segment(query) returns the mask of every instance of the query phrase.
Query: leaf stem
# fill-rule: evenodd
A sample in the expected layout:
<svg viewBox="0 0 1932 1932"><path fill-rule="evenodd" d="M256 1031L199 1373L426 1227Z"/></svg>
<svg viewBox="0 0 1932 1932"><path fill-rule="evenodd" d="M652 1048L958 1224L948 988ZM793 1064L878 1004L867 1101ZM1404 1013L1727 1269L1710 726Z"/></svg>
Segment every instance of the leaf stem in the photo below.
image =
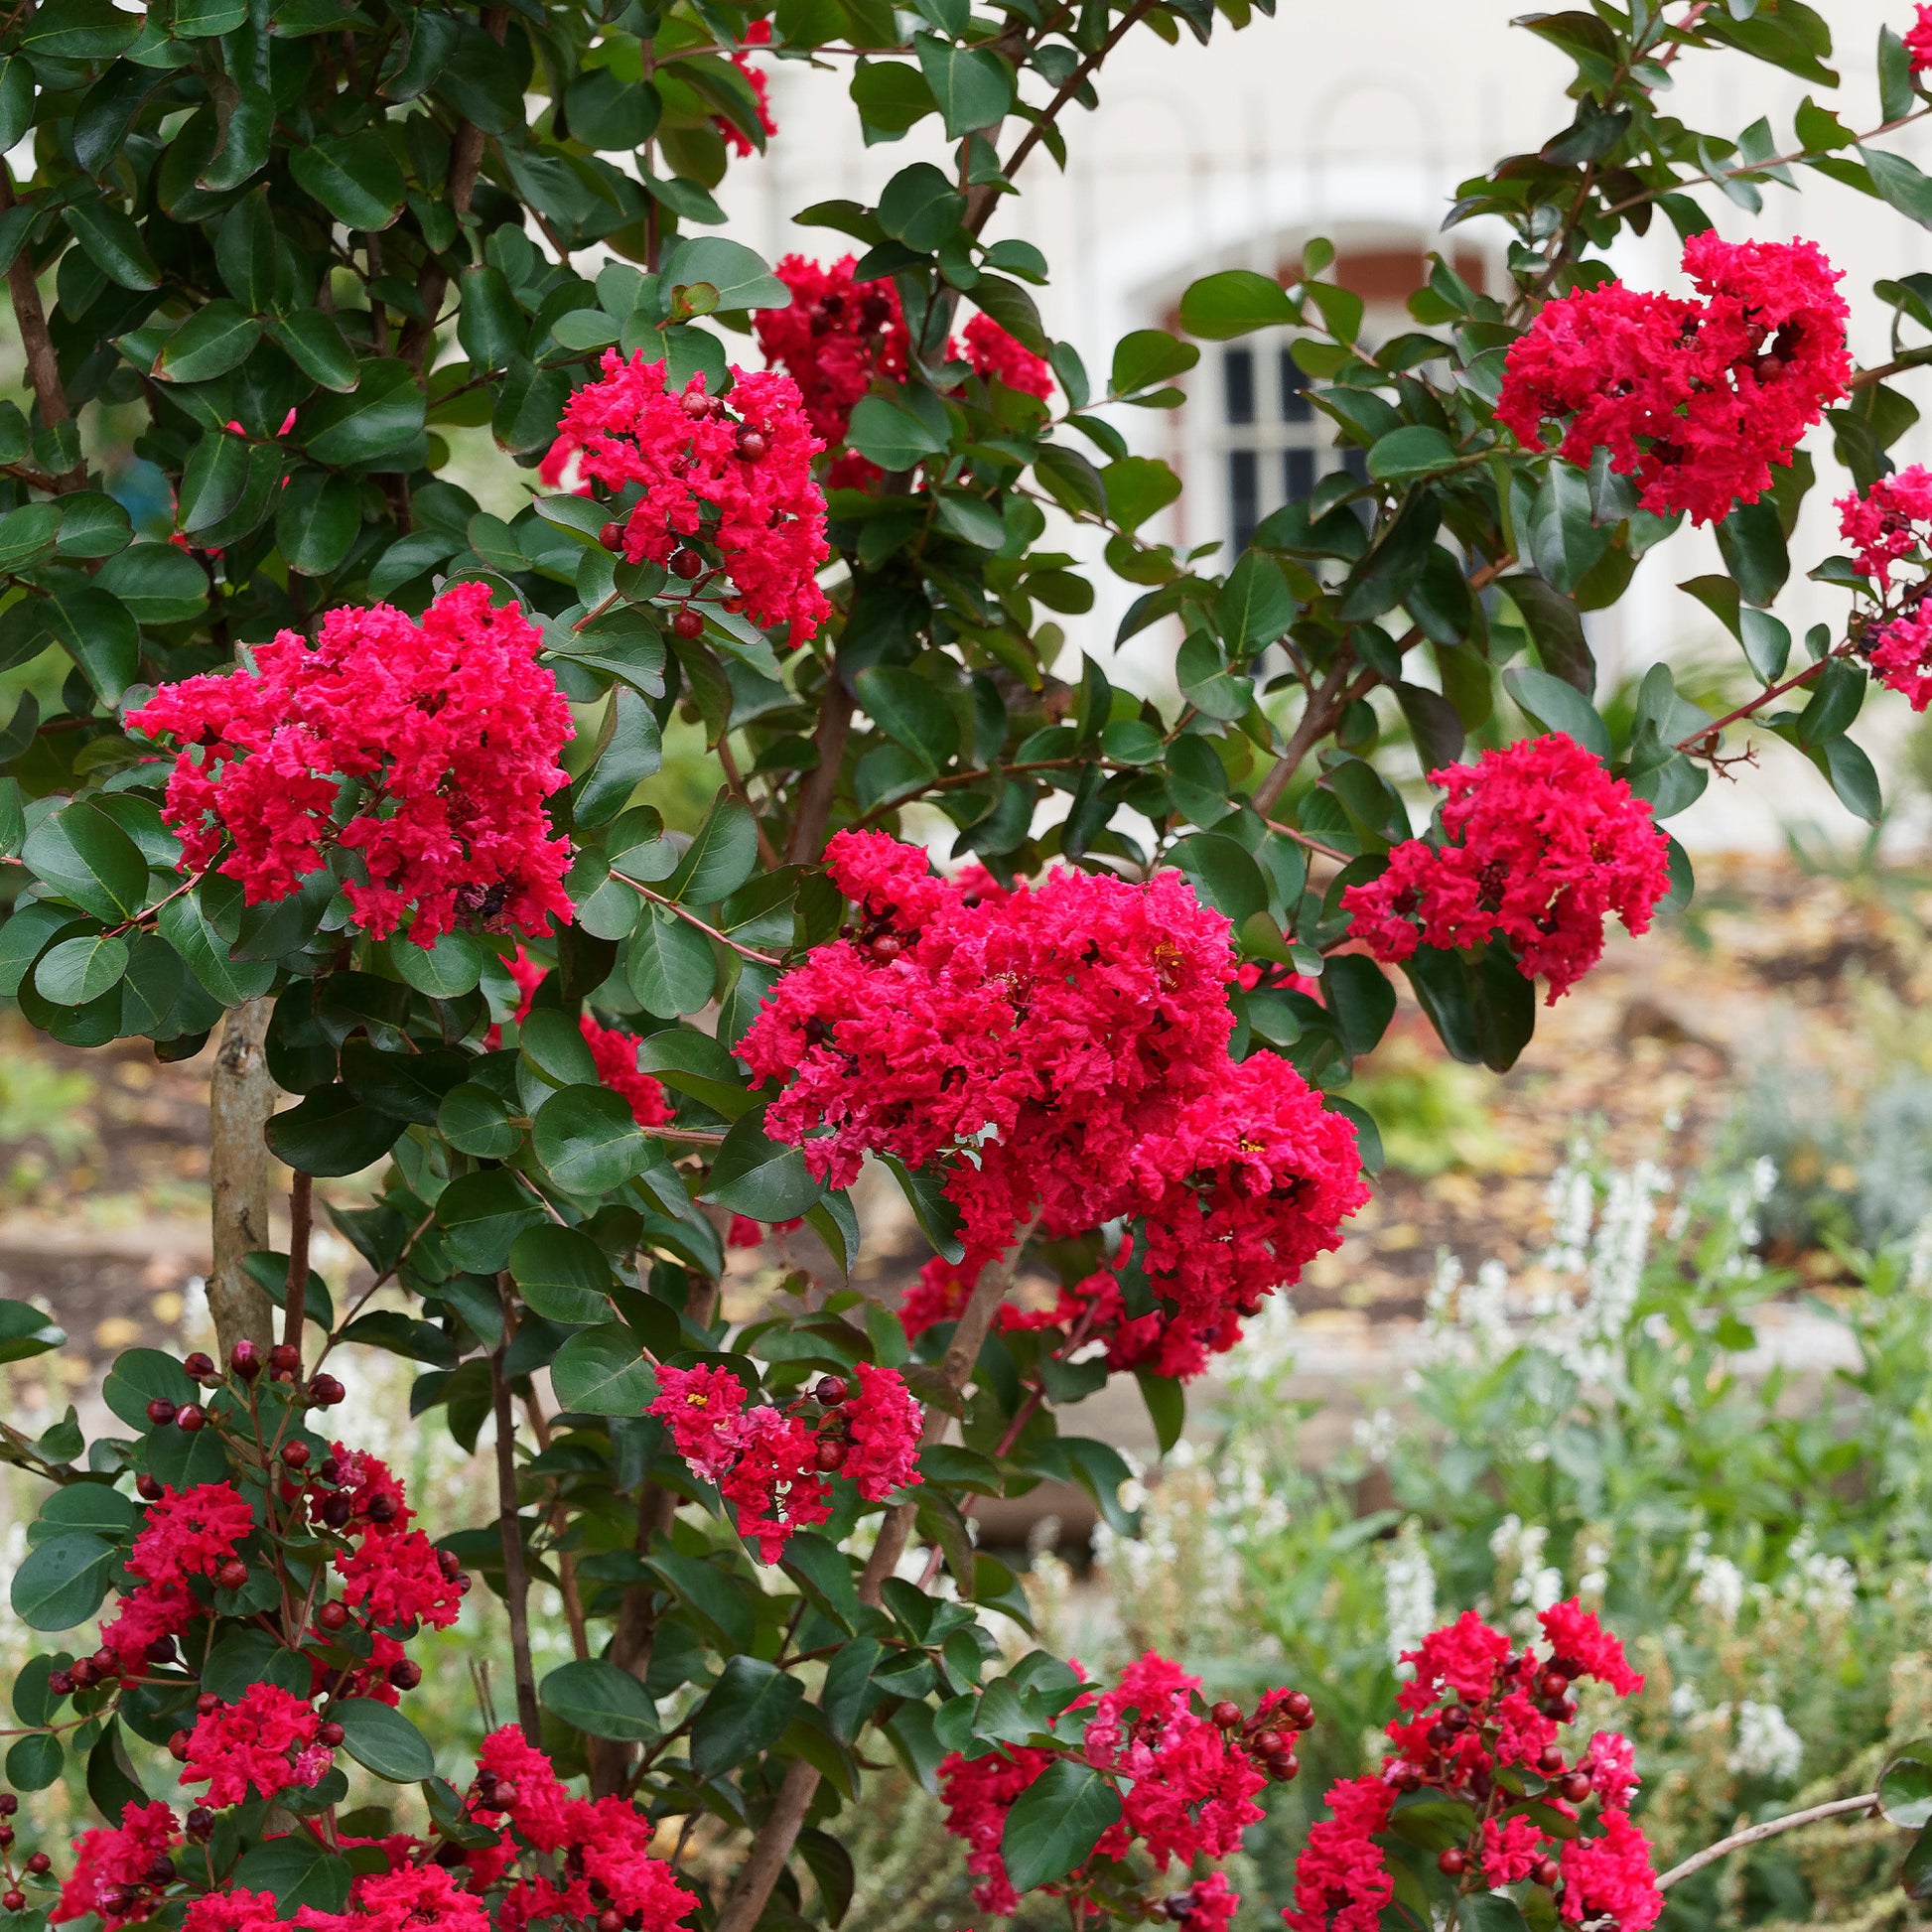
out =
<svg viewBox="0 0 1932 1932"><path fill-rule="evenodd" d="M742 944L690 911L680 903L667 897L640 882L614 870L610 876L634 890L646 900L666 909L712 939L727 946L742 957L757 963L777 967L785 964L780 957Z"/></svg>

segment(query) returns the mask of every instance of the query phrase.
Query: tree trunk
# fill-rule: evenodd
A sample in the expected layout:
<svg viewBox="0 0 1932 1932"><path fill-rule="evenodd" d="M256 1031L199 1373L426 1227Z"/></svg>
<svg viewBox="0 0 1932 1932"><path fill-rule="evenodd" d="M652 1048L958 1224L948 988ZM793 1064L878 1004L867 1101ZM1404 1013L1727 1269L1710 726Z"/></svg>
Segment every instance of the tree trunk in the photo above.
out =
<svg viewBox="0 0 1932 1932"><path fill-rule="evenodd" d="M245 1335L265 1348L273 1343L273 1307L267 1294L245 1271L242 1260L251 1252L269 1249L270 1158L264 1135L277 1091L266 1067L263 1044L273 1003L264 996L228 1012L211 1075L209 1101L212 1263L207 1294L222 1357Z"/></svg>

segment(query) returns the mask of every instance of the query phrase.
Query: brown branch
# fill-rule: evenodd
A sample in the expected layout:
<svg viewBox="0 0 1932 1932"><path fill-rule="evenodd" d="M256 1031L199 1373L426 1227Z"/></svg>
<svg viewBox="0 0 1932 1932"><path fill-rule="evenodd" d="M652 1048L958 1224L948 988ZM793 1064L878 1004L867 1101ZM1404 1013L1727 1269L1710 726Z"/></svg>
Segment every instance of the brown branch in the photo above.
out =
<svg viewBox="0 0 1932 1932"><path fill-rule="evenodd" d="M572 1642L573 1656L581 1662L590 1656L586 1622L573 1553L557 1548L559 1589ZM525 1412L540 1453L548 1450L551 1441L550 1428L534 1389L524 1397ZM546 1515L554 1545L567 1526L567 1511L557 1479L550 1478L551 1501Z"/></svg>
<svg viewBox="0 0 1932 1932"><path fill-rule="evenodd" d="M1352 666L1352 653L1344 645L1324 681L1311 695L1302 716L1276 763L1251 796L1257 813L1268 814L1313 746L1325 736L1341 713L1347 677Z"/></svg>
<svg viewBox="0 0 1932 1932"><path fill-rule="evenodd" d="M641 1682L648 1676L658 1618L656 1586L648 1581L627 1585L621 1597L611 1647L611 1660ZM632 1549L639 1558L647 1556L653 1545L668 1535L679 1499L676 1492L646 1479L639 1492ZM593 1796L604 1796L619 1792L626 1782L635 1753L631 1745L614 1740L590 1739L589 1760ZM709 1325L719 1286L703 1276L695 1277L686 1297L686 1314L698 1323Z"/></svg>
<svg viewBox="0 0 1932 1932"><path fill-rule="evenodd" d="M1848 640L1788 678L1768 688L1743 704L1676 743L1672 749L1682 753L1714 752L1722 732L1730 725L1747 719L1772 701L1795 688L1802 686L1821 673L1827 664L1849 653L1852 647Z"/></svg>
<svg viewBox="0 0 1932 1932"><path fill-rule="evenodd" d="M29 248L23 240L8 269L8 283L13 310L22 340L29 377L43 428L53 430L73 419L62 382ZM66 493L85 487L86 474L83 461L51 481L55 493ZM10 168L0 161L0 213L17 207Z"/></svg>
<svg viewBox="0 0 1932 1932"><path fill-rule="evenodd" d="M761 862L768 868L776 869L781 863L770 841L762 820L753 805L746 783L729 746L729 731L720 734L716 750L729 789L751 816Z"/></svg>
<svg viewBox="0 0 1932 1932"><path fill-rule="evenodd" d="M1857 371L1846 384L1849 390L1856 391L1874 385L1892 376L1932 362L1932 346L1926 346L1918 349L1907 351L1888 363Z"/></svg>
<svg viewBox="0 0 1932 1932"><path fill-rule="evenodd" d="M1084 59L1050 100L1002 167L1002 174L1009 182L1075 94L1128 32L1153 10L1156 0L1135 0L1098 49ZM998 190L990 185L972 190L964 225L969 233L977 236L998 201Z"/></svg>
<svg viewBox="0 0 1932 1932"><path fill-rule="evenodd" d="M828 657L825 664L826 685L820 700L819 715L812 740L819 759L802 786L786 849L787 863L815 864L822 851L855 708L854 697L840 678L835 657Z"/></svg>
<svg viewBox="0 0 1932 1932"><path fill-rule="evenodd" d="M515 1425L509 1381L504 1372L504 1358L513 1333L508 1277L498 1276L498 1289L504 1316L504 1336L490 1356L490 1365L500 1536L504 1567L504 1597L509 1623L518 1718L526 1739L534 1749L541 1746L540 1721L531 1653L528 1614L529 1586L517 1496L515 1453Z"/></svg>
<svg viewBox="0 0 1932 1932"><path fill-rule="evenodd" d="M401 336L399 355L421 372L434 340L437 318L450 281L437 256L426 249L426 259L418 277L417 294L423 312L421 320L412 319ZM484 150L484 135L467 120L458 127L452 145L446 192L448 204L462 220L470 211ZM500 47L505 39L508 8L485 6L481 13L482 26Z"/></svg>
<svg viewBox="0 0 1932 1932"><path fill-rule="evenodd" d="M793 1761L714 1928L714 1932L753 1932L785 1865L818 1785L820 1774L811 1764ZM1008 1253L983 1265L938 1371L946 1387L956 1395L967 1385L996 1311L1010 1288L1037 1218L1037 1213L1018 1232ZM916 1516L916 1502L902 1502L888 1512L861 1578L857 1594L863 1603L878 1606L885 1581L895 1572ZM924 1441L934 1442L948 1425L948 1411L936 1404L928 1404Z"/></svg>
<svg viewBox="0 0 1932 1932"><path fill-rule="evenodd" d="M1853 1797L1832 1801L1747 1828L1702 1850L1658 1877L1656 1884L1660 1891L1667 1889L1732 1851L1825 1819L1855 1812L1872 1810L1878 1803L1877 1792L1866 1792Z"/></svg>
<svg viewBox="0 0 1932 1932"><path fill-rule="evenodd" d="M750 961L776 967L783 963L779 957L743 944L701 918L680 903L657 893L648 886L613 869L610 876L637 892L646 900L662 907L682 919L707 936L725 945Z"/></svg>
<svg viewBox="0 0 1932 1932"><path fill-rule="evenodd" d="M313 1177L297 1170L293 1174L290 1197L290 1250L284 1301L283 1342L300 1350L305 1317L313 1213Z"/></svg>

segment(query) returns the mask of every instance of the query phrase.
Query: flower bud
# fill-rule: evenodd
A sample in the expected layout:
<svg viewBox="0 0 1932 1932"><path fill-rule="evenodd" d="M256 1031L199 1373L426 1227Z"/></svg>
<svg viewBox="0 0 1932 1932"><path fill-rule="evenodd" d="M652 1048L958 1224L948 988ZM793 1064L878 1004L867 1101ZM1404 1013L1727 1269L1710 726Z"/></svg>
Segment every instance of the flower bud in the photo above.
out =
<svg viewBox="0 0 1932 1932"><path fill-rule="evenodd" d="M220 1587L230 1590L237 1590L243 1587L248 1580L247 1566L239 1559L231 1558L221 1564L215 1574L215 1580Z"/></svg>
<svg viewBox="0 0 1932 1932"><path fill-rule="evenodd" d="M1232 1729L1241 1723L1243 1715L1239 1706L1231 1701L1223 1700L1213 1705L1210 1714L1211 1720L1216 1726L1224 1730Z"/></svg>
<svg viewBox="0 0 1932 1932"><path fill-rule="evenodd" d="M1467 1870L1469 1862L1467 1852L1458 1846L1451 1846L1440 1852L1437 1862L1439 1870L1449 1877L1459 1877Z"/></svg>
<svg viewBox="0 0 1932 1932"><path fill-rule="evenodd" d="M848 1398L849 1392L848 1384L843 1378L833 1375L826 1375L821 1377L812 1390L813 1397L824 1408L835 1408L844 1404Z"/></svg>
<svg viewBox="0 0 1932 1932"><path fill-rule="evenodd" d="M146 1404L146 1412L149 1422L156 1427L164 1427L174 1423L178 1412L176 1404L169 1399L157 1397Z"/></svg>
<svg viewBox="0 0 1932 1932"><path fill-rule="evenodd" d="M193 1379L200 1381L214 1379L218 1376L215 1364L207 1354L202 1351L195 1351L186 1357L183 1364L185 1372Z"/></svg>
<svg viewBox="0 0 1932 1932"><path fill-rule="evenodd" d="M672 628L677 636L690 640L695 639L704 633L704 617L693 606L686 604L678 609L672 620Z"/></svg>
<svg viewBox="0 0 1932 1932"><path fill-rule="evenodd" d="M345 1738L345 1728L338 1722L330 1721L320 1725L317 1731L317 1739L323 1745L333 1749L343 1744Z"/></svg>
<svg viewBox="0 0 1932 1932"><path fill-rule="evenodd" d="M263 1366L261 1352L256 1343L245 1337L236 1342L230 1353L229 1361L231 1370L244 1381L251 1381L260 1373Z"/></svg>
<svg viewBox="0 0 1932 1932"><path fill-rule="evenodd" d="M349 1620L349 1612L346 1605L339 1599L330 1599L319 1606L316 1619L319 1626L328 1631L339 1631L345 1627Z"/></svg>
<svg viewBox="0 0 1932 1932"><path fill-rule="evenodd" d="M301 1365L301 1350L293 1344L284 1342L274 1345L269 1352L269 1364L272 1371L286 1371L299 1369Z"/></svg>
<svg viewBox="0 0 1932 1932"><path fill-rule="evenodd" d="M186 1433L199 1433L207 1424L207 1412L201 1405L191 1403L181 1407L175 1418L175 1426Z"/></svg>
<svg viewBox="0 0 1932 1932"><path fill-rule="evenodd" d="M1561 1866L1556 1859L1547 1857L1538 1861L1529 1874L1534 1883L1547 1888L1554 1887L1559 1881L1561 1874Z"/></svg>

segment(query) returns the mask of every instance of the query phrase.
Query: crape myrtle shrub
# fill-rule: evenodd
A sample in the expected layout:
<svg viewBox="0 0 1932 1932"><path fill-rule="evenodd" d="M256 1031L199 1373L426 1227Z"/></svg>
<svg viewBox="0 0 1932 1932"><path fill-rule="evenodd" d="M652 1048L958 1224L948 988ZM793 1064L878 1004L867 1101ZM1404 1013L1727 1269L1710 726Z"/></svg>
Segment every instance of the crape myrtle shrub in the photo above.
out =
<svg viewBox="0 0 1932 1932"><path fill-rule="evenodd" d="M34 1847L0 1822L7 1932L87 1917L207 1931L566 1921L605 1932L838 1921L854 1883L840 1832L885 1751L943 1793L991 1913L1041 1887L1088 1913L1225 1924L1234 1898L1216 1871L1320 1716L1293 1685L1215 1707L1160 1656L1099 1682L1037 1649L1012 1661L982 1615L1028 1618L1013 1573L971 1543L976 1499L1074 1479L1125 1534L1121 1458L1059 1418L1116 1372L1136 1375L1164 1445L1178 1439L1186 1384L1345 1230L1377 1139L1344 1090L1407 983L1452 1055L1507 1068L1551 1001L1693 882L1664 824L1699 795L1745 719L1815 761L1853 812L1876 819L1878 785L1850 732L1872 677L1925 704L1932 483L1889 463L1932 333L1932 279L1878 283L1888 359L1856 368L1828 237L1726 244L1710 217L1820 173L1932 225L1932 184L1883 139L1926 114L1927 11L1879 40L1880 126L1841 119L1827 24L1795 0L1607 5L1526 23L1574 63L1571 123L1464 188L1449 218L1492 217L1512 235L1494 295L1434 264L1405 332L1372 350L1317 239L1291 282L1215 273L1092 373L1035 308L1050 265L1000 230L1003 202L1063 149L1119 41L1248 27L1246 0L726 4L452 8L336 0L30 0L0 21L0 148L35 156L0 212L32 408L0 407L0 664L33 677L2 728L0 991L67 1044L139 1036L181 1058L215 1029L216 1359L123 1356L104 1393L128 1436L84 1444L72 1418L3 1450L50 1485L12 1601L54 1643L15 1684L6 1806L74 1769L103 1823L75 1846ZM1616 1639L1568 1609L1533 1649L1462 1623L1419 1651L1382 1772L1336 1790L1286 1908L1295 1926L1646 1927L1659 1907L1619 1739L1572 1737L1575 1679L1622 1680ZM1241 556L1177 552L1144 533L1180 487L1119 425L1177 403L1196 345L1282 324L1353 469L1267 519ZM899 169L878 199L800 210L825 250L769 264L717 230L724 170L775 139L766 74L783 60L841 62L869 143L937 123L948 161ZM1734 635L1759 695L1718 719L1653 668L1615 731L1598 711L1582 614L1615 602L1641 555L1684 521L1714 525L1725 570L1687 586ZM846 1189L869 1157L903 1183L934 1253L901 1310L804 1292L749 1324L719 1312L723 1244L801 1217L848 1264L859 1234ZM416 1361L415 1414L496 1449L497 1519L427 1526L343 1427L332 1352L370 1346ZM480 1583L503 1600L514 1719L444 1779L407 1712L412 1641ZM1138 594L1121 632L1173 636L1177 702L1162 710L1066 655L1059 622L1094 597L1055 534L1073 521ZM1790 129L1691 130L1668 112L1680 64L1787 71L1814 88ZM1848 605L1798 646L1773 610L1824 445L1844 469L1845 555L1807 563ZM372 1199L332 1213L375 1283L342 1311L307 1265L314 1178L379 1170ZM672 712L701 725L724 782L688 842L647 801ZM531 492L506 521L447 481L451 430L484 428ZM287 1255L263 1247L264 1135L233 1130L257 1062L284 1096L265 1141L294 1173ZM107 416L168 491L139 537L87 454ZM1685 295L1619 285L1602 251L1659 220L1682 240ZM532 1579L556 1588L575 1657L537 1683L528 1635ZM915 800L953 828L943 875L896 833ZM1440 803L1420 827L1395 783L1412 746ZM7 1309L12 1354L58 1345L34 1311ZM1008 1299L1023 1256L1058 1280L1051 1299ZM345 1756L393 1800L348 1812Z"/></svg>

